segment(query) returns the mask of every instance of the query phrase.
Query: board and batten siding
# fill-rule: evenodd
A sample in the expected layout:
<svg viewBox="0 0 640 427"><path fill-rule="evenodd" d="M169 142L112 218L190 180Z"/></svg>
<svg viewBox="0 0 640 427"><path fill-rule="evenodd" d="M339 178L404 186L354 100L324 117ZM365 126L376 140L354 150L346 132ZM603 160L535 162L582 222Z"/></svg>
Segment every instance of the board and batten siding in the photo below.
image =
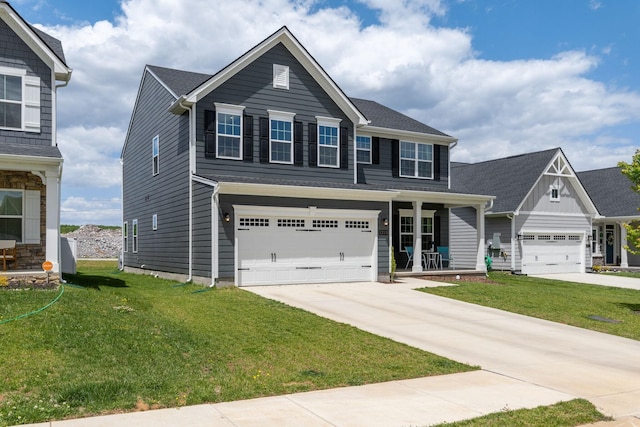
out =
<svg viewBox="0 0 640 427"><path fill-rule="evenodd" d="M369 184L377 184L386 185L390 188L394 188L394 185L400 184L420 186L424 184L434 187L448 188L449 170L449 147L445 145L434 146L434 150L439 150L439 176L434 173L434 179L423 179L399 177L393 175L393 167L392 163L394 159L399 162L399 155L395 156L392 153L393 147L391 139L385 138L379 138L379 164L357 164L358 173L357 177L358 183Z"/></svg>
<svg viewBox="0 0 640 427"><path fill-rule="evenodd" d="M219 216L218 260L219 264L219 275L221 279L232 281L235 273L234 244L235 238L233 205L246 205L272 207L305 208L312 206L322 209L370 210L380 211L378 223L378 229L384 229L380 218L386 217L388 210L388 203L384 202L309 199L268 197L262 196L220 195ZM378 275L389 275L389 235L377 235L378 243ZM198 230L205 229L203 222L210 221L210 215L208 219L203 215L194 222L194 228ZM209 266L209 277L203 269L194 267L194 274L209 278L211 269ZM211 260L211 251L210 246L208 251L198 255L199 258ZM224 213L230 213L231 220L228 224L223 220ZM207 194L197 195L201 198L207 199ZM206 203L205 200L197 203Z"/></svg>
<svg viewBox="0 0 640 427"><path fill-rule="evenodd" d="M196 109L197 173L204 176L219 175L253 177L265 177L303 181L353 183L353 124L344 113L296 59L282 44L278 44L264 54L199 101ZM251 161L241 160L219 159L212 157L205 157L204 146L205 110L214 111L216 102L228 104L245 106L244 114L253 117L253 157ZM293 120L303 122L303 165L267 163L260 163L259 118L269 118L268 110L272 110L295 113ZM341 120L339 127L346 127L348 140L348 169L309 166L309 123L317 123L316 116L336 118ZM273 88L273 64L289 66L290 84L288 90Z"/></svg>
<svg viewBox="0 0 640 427"><path fill-rule="evenodd" d="M524 202L520 210L522 212L543 212L556 213L579 214L587 214L587 210L583 203L576 195L576 190L567 178L543 175ZM550 201L550 187L557 184L559 191L559 201Z"/></svg>
<svg viewBox="0 0 640 427"><path fill-rule="evenodd" d="M2 46L0 57L0 66L26 71L26 76L38 77L40 81L40 132L33 132L17 131L0 129L0 143L13 143L33 145L51 146L53 142L53 125L52 80L52 71L31 49L4 21L0 19L0 46Z"/></svg>
<svg viewBox="0 0 640 427"><path fill-rule="evenodd" d="M167 108L174 99L154 77L145 71L134 111L123 155L123 220L127 222L129 230L128 249L124 254L124 266L141 268L188 275L189 154L188 114L177 116L168 112ZM155 136L159 136L159 173L154 176L152 165L152 141ZM133 236L133 219L138 219L138 253L132 252ZM152 230L152 216L157 214L158 224L157 230Z"/></svg>
<svg viewBox="0 0 640 427"><path fill-rule="evenodd" d="M454 208L450 209L449 233L450 237L450 255L454 258L456 269L470 269L475 270L477 259L477 218L476 209L471 207L464 207L460 208Z"/></svg>

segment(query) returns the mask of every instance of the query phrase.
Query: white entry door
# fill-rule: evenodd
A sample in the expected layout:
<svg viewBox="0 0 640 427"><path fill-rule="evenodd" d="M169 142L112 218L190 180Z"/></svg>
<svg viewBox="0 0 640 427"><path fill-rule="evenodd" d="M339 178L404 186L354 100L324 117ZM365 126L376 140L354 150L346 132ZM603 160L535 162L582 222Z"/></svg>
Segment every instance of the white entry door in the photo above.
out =
<svg viewBox="0 0 640 427"><path fill-rule="evenodd" d="M582 235L578 234L567 234L552 233L548 234L524 234L522 241L522 266L521 270L523 274L571 273L576 272L584 272L584 253L582 249Z"/></svg>
<svg viewBox="0 0 640 427"><path fill-rule="evenodd" d="M352 281L372 281L377 279L376 245L378 211L328 210L309 208L275 208L234 206L236 221L235 233L236 249L236 282L238 286L251 285L313 283Z"/></svg>

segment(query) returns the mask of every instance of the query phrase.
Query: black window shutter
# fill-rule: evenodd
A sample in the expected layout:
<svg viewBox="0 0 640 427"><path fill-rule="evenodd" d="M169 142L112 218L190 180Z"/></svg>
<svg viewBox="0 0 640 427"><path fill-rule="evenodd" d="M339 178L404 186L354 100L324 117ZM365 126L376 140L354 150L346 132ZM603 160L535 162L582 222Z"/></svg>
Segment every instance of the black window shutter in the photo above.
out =
<svg viewBox="0 0 640 427"><path fill-rule="evenodd" d="M372 159L372 164L380 164L380 138L378 137L372 137L371 151Z"/></svg>
<svg viewBox="0 0 640 427"><path fill-rule="evenodd" d="M269 119L262 117L259 120L259 127L260 149L260 163L269 163Z"/></svg>
<svg viewBox="0 0 640 427"><path fill-rule="evenodd" d="M395 139L393 139L392 141L391 139L392 149L392 176L395 177L399 177L399 144L399 140Z"/></svg>
<svg viewBox="0 0 640 427"><path fill-rule="evenodd" d="M243 161L253 162L253 116L248 115L244 115L243 120Z"/></svg>
<svg viewBox="0 0 640 427"><path fill-rule="evenodd" d="M434 175L434 180L439 181L440 179L441 172L440 157L440 152L441 146L436 144L434 145L433 146L433 153Z"/></svg>
<svg viewBox="0 0 640 427"><path fill-rule="evenodd" d="M216 144L215 121L215 111L211 110L204 110L204 126L205 148L205 157L216 157Z"/></svg>
<svg viewBox="0 0 640 427"><path fill-rule="evenodd" d="M308 146L309 157L308 162L309 166L317 166L317 123L309 123L309 137L308 135L309 147Z"/></svg>
<svg viewBox="0 0 640 427"><path fill-rule="evenodd" d="M294 124L294 165L301 166L303 165L303 123L299 121L295 121Z"/></svg>
<svg viewBox="0 0 640 427"><path fill-rule="evenodd" d="M349 160L348 157L348 133L349 129L346 127L341 127L340 130L340 169L348 169Z"/></svg>

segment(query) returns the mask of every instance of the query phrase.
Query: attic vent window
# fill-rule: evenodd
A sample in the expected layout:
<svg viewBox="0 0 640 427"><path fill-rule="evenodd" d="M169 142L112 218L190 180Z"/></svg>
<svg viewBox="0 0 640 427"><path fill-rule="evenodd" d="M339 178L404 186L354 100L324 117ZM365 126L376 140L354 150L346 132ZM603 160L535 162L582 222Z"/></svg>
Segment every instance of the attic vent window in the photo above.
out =
<svg viewBox="0 0 640 427"><path fill-rule="evenodd" d="M289 67L283 65L273 64L273 87L281 89L289 89Z"/></svg>

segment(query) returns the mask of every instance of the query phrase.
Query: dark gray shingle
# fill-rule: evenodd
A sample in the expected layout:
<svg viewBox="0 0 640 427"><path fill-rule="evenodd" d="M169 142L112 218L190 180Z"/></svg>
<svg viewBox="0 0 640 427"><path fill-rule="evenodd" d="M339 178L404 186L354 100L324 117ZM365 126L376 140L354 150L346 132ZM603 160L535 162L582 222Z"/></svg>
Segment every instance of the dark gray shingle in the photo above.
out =
<svg viewBox="0 0 640 427"><path fill-rule="evenodd" d="M59 147L51 146L31 145L15 143L9 143L3 142L0 146L0 155L16 155L23 156L42 157L57 158L61 159L62 156L58 148Z"/></svg>
<svg viewBox="0 0 640 427"><path fill-rule="evenodd" d="M162 67L157 66L147 65L147 68L151 71L168 87L179 97L188 93L202 84L213 76L205 74L185 71Z"/></svg>
<svg viewBox="0 0 640 427"><path fill-rule="evenodd" d="M631 189L632 182L624 175L623 175L618 167L612 167L603 169L579 172L577 174L584 187L597 208L600 214L609 217L640 216L640 195Z"/></svg>

